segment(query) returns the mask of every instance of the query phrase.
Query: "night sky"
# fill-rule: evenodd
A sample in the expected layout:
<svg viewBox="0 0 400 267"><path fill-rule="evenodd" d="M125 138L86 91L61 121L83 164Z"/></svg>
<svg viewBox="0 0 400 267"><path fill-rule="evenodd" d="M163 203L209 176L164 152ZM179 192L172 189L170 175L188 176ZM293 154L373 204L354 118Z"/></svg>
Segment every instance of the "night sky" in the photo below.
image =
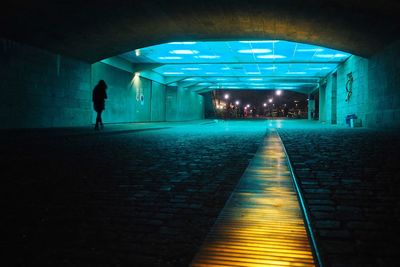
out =
<svg viewBox="0 0 400 267"><path fill-rule="evenodd" d="M231 103L235 103L236 99L240 101L240 105L246 105L248 104L252 106L256 105L257 108L262 107L263 103L268 103L268 99L273 98L273 103L281 105L287 104L289 108L295 107L295 104L297 103L299 108L305 109L307 105L307 95L295 92L288 91L282 90L282 94L279 96L276 95L276 90L220 90L216 91L217 100L218 99L224 100L224 95L228 93L230 97L229 99ZM296 103L295 101L300 101Z"/></svg>

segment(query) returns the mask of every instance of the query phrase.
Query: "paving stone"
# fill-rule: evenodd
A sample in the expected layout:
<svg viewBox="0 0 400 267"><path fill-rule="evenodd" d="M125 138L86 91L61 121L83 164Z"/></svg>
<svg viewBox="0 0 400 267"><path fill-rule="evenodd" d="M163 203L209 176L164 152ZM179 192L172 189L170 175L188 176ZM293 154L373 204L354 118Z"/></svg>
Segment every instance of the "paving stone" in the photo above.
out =
<svg viewBox="0 0 400 267"><path fill-rule="evenodd" d="M379 228L380 228L378 224L370 221L353 221L346 223L346 228L350 229L365 230L375 230Z"/></svg>
<svg viewBox="0 0 400 267"><path fill-rule="evenodd" d="M318 128L304 128L299 127L288 129L278 129L290 157L308 208L322 258L325 266L400 266L400 261L397 257L396 248L400 247L400 241L394 234L397 230L400 219L400 207L399 203L400 189L400 179L392 179L400 175L400 165L397 161L400 157L400 135L398 131L388 131L375 129L354 129L322 127ZM309 177L316 177L312 181Z"/></svg>
<svg viewBox="0 0 400 267"><path fill-rule="evenodd" d="M325 241L320 243L320 245L322 252L324 252L328 254L332 254L333 255L328 255L331 257L329 258L334 258L333 254L344 254L350 255L350 254L355 252L355 248L351 243L344 241L340 241L337 239L333 240L326 239L322 239ZM348 260L347 262L343 262L343 264L348 264Z"/></svg>
<svg viewBox="0 0 400 267"><path fill-rule="evenodd" d="M0 158L2 173L2 236L1 247L11 265L84 266L187 266L206 235L262 140L266 124L226 125L212 125L176 128L118 134L81 134L76 129L72 135L43 129L42 134L26 131L21 134L0 133ZM400 163L400 136L397 131L390 131L322 127L306 128L299 127L279 129L304 195L306 204L325 266L399 266L398 253L399 241L395 235L400 221Z"/></svg>
<svg viewBox="0 0 400 267"><path fill-rule="evenodd" d="M330 229L328 230L319 230L318 233L322 238L328 237L338 239L347 239L351 236L349 231L343 230L334 230Z"/></svg>
<svg viewBox="0 0 400 267"><path fill-rule="evenodd" d="M31 137L26 132L12 136L0 133L0 158L3 170L1 191L3 200L1 249L9 255L7 266L57 266L61 265L82 266L188 266L194 255L263 139L265 132L265 124L260 122L255 124L249 123L182 126L159 130L110 134L96 133L79 135L79 129L70 135L43 129L44 135L37 134Z"/></svg>
<svg viewBox="0 0 400 267"><path fill-rule="evenodd" d="M319 229L327 229L325 228L332 229L336 229L340 228L340 221L330 220L332 221L327 220L323 220L321 221L315 221L315 227Z"/></svg>
<svg viewBox="0 0 400 267"><path fill-rule="evenodd" d="M335 209L335 207L331 206L313 205L309 205L309 209L312 211L328 211L326 212L334 211Z"/></svg>

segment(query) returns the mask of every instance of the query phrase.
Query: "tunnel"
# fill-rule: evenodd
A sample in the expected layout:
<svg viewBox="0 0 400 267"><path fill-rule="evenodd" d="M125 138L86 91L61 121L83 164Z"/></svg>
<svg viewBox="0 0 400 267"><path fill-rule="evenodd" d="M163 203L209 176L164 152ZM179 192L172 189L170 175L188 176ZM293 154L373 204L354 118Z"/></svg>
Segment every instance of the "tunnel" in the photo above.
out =
<svg viewBox="0 0 400 267"><path fill-rule="evenodd" d="M241 266L398 266L397 249L400 245L395 233L399 223L400 93L400 47L398 19L400 4L396 1L316 1L312 0L224 1L74 1L7 1L0 11L1 162L3 206L2 249L7 256L2 260L6 266ZM93 103L100 80L106 84L102 108ZM97 120L100 108L102 121Z"/></svg>

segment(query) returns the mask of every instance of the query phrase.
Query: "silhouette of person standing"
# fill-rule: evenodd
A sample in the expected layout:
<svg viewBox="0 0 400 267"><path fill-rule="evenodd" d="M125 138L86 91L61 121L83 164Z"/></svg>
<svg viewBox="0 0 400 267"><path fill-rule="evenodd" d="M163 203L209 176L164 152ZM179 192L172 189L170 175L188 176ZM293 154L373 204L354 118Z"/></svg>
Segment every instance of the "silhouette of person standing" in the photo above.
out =
<svg viewBox="0 0 400 267"><path fill-rule="evenodd" d="M94 109L97 113L95 128L95 130L99 130L99 124L101 128L102 130L103 128L103 124L102 120L101 115L105 108L105 99L107 99L106 88L107 90L107 85L104 80L100 80L93 90L92 99L94 105Z"/></svg>

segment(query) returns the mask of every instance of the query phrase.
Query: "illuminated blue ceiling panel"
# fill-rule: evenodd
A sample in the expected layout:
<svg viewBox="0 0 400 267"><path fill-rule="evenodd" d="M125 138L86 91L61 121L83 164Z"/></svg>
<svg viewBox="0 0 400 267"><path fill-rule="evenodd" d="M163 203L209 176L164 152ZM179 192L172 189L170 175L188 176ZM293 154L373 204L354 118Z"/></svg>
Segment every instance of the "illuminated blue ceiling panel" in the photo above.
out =
<svg viewBox="0 0 400 267"><path fill-rule="evenodd" d="M298 89L315 88L318 83L319 79L336 69L337 65L345 61L352 54L318 46L285 41L271 40L264 41L239 41L217 42L173 42L142 48L120 56L135 64L158 64L152 70L166 77L181 77L181 84L190 84L192 88L205 87L212 89L218 88L239 89Z"/></svg>
<svg viewBox="0 0 400 267"><path fill-rule="evenodd" d="M219 76L223 77L228 76L259 76L263 77L286 76L290 77L295 76L312 76L323 77L336 68L337 64L327 63L329 64L306 64L300 63L296 64L292 63L287 63L283 64L206 64L167 64L153 69L160 74L167 76L201 76L199 77L208 76Z"/></svg>

